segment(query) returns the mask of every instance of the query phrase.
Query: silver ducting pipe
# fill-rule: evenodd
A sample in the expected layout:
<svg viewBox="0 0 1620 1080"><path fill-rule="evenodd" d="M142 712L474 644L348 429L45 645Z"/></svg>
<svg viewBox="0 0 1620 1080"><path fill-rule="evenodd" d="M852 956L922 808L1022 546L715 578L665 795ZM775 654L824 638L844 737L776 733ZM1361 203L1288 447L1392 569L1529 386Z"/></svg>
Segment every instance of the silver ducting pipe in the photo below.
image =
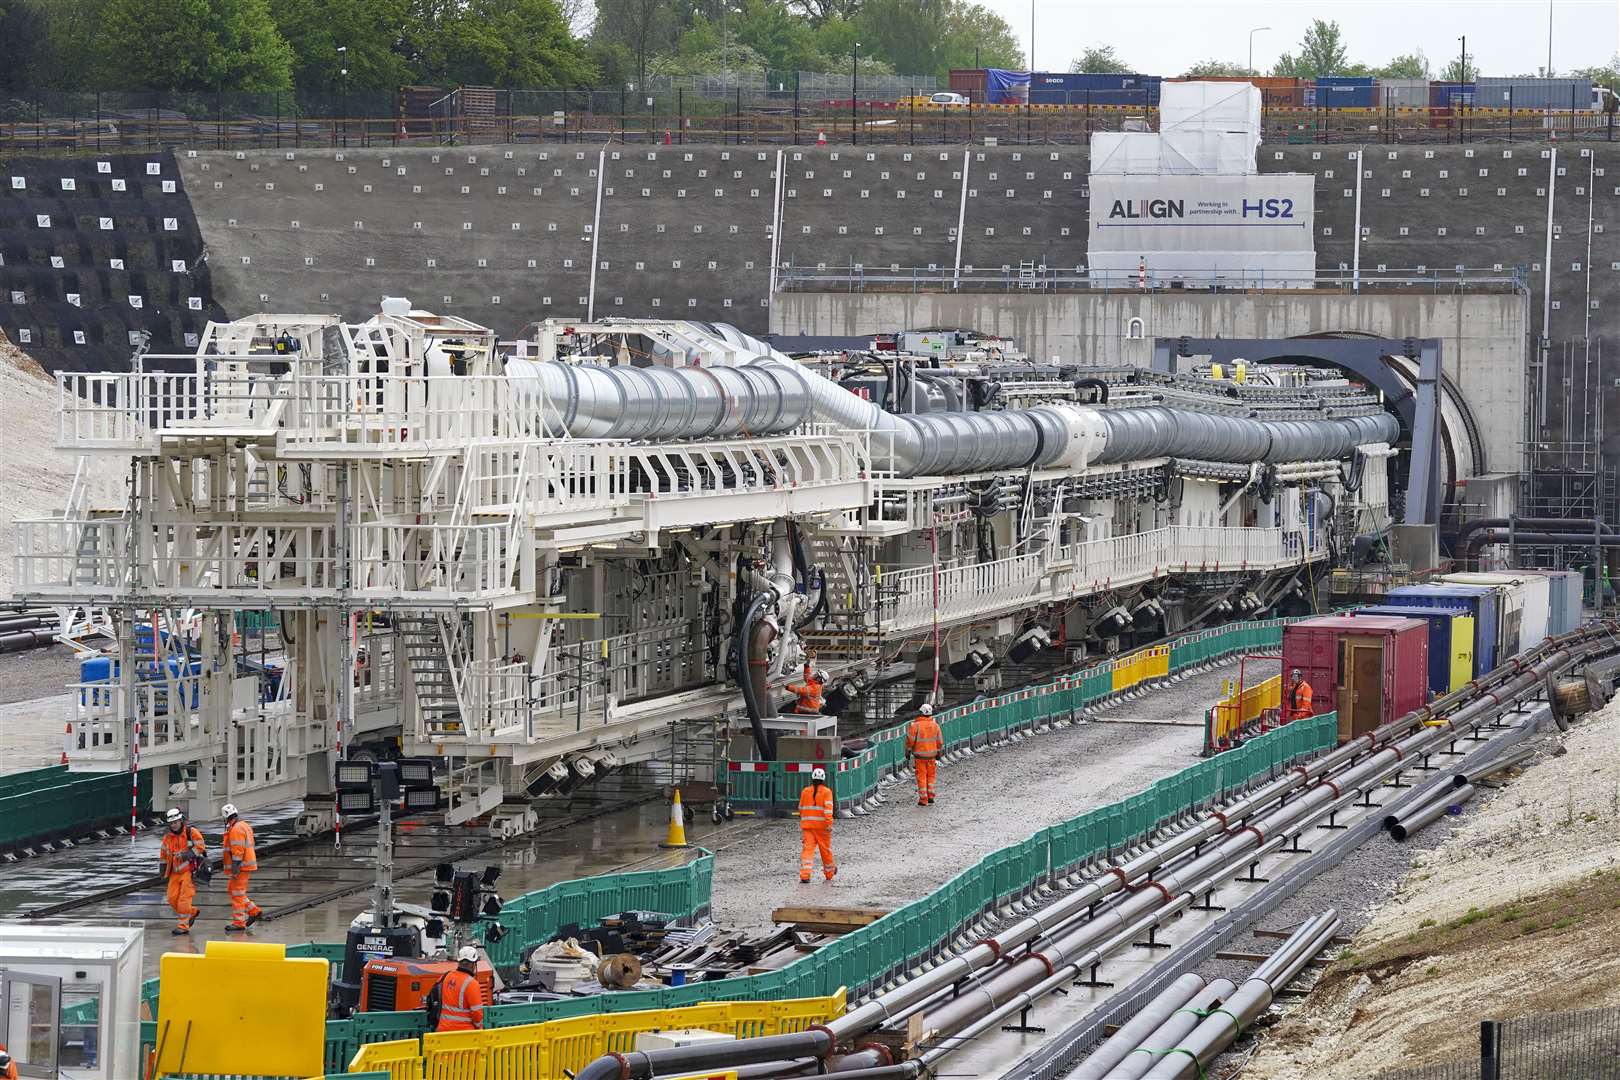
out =
<svg viewBox="0 0 1620 1080"><path fill-rule="evenodd" d="M1292 462L1342 458L1360 444L1392 441L1400 434L1397 420L1387 413L1348 418L1270 421L1246 417L1158 406L1101 411L1108 441L1094 463L1104 464L1166 456L1222 461Z"/></svg>
<svg viewBox="0 0 1620 1080"><path fill-rule="evenodd" d="M1464 773L1459 773L1453 776L1453 786L1460 788L1525 763L1535 756L1538 751L1534 746L1525 746L1508 752Z"/></svg>
<svg viewBox="0 0 1620 1080"><path fill-rule="evenodd" d="M648 367L550 362L511 357L506 364L506 374L519 388L536 387L542 394L545 428L581 438L613 438L657 440L781 434L797 427L810 419L810 386L801 369L772 365L741 367Z"/></svg>

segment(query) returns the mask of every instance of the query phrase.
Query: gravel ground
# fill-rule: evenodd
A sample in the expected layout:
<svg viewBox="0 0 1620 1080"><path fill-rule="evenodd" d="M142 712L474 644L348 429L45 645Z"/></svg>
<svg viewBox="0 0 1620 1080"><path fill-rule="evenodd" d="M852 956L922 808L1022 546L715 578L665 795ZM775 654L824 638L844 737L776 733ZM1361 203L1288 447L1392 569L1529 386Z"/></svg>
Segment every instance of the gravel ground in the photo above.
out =
<svg viewBox="0 0 1620 1080"><path fill-rule="evenodd" d="M795 820L767 821L717 850L714 892L714 919L723 926L752 930L768 929L772 909L792 902L897 908L927 893L993 850L1025 839L1041 828L1141 790L1159 778L1196 761L1202 742L1202 712L1220 693L1220 680L1236 670L1230 667L1207 673L1114 707L1099 720L1053 731L952 763L939 769L939 801L931 807L916 807L912 781L905 778L886 788L886 802L870 814L834 824L832 845L840 870L833 882L824 882L817 869L813 885L798 883L799 831Z"/></svg>
<svg viewBox="0 0 1620 1080"><path fill-rule="evenodd" d="M0 775L57 763L61 753L68 698L62 687L77 677L77 660L73 651L64 646L54 645L48 648L0 656Z"/></svg>
<svg viewBox="0 0 1620 1080"><path fill-rule="evenodd" d="M0 655L0 704L24 702L45 697L58 698L62 693L65 685L77 680L78 663L74 652L63 644L21 652ZM9 748L0 742L0 754Z"/></svg>

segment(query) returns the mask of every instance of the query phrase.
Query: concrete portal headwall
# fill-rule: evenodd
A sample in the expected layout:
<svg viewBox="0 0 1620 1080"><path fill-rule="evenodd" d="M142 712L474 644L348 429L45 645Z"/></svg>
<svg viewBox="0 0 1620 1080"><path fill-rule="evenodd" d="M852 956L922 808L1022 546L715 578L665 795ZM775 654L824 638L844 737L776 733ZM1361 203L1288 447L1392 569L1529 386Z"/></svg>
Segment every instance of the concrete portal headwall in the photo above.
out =
<svg viewBox="0 0 1620 1080"><path fill-rule="evenodd" d="M1525 430L1525 356L1529 313L1528 296L1522 291L1448 293L1371 291L1340 293L1283 290L1234 294L1162 291L1102 293L784 293L777 296L772 315L773 333L858 336L896 327L966 327L1016 339L1036 359L1105 366L1151 366L1154 337L1289 338L1328 333L1384 338L1440 337L1446 374L1460 387L1479 427L1490 467L1516 471Z"/></svg>

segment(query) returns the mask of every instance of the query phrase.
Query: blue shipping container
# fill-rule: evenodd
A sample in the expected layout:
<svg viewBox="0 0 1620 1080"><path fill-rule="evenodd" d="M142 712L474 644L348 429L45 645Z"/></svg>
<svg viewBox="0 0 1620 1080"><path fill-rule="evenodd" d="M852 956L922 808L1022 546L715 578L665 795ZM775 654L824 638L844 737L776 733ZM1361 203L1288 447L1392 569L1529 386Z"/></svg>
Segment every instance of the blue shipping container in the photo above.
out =
<svg viewBox="0 0 1620 1080"><path fill-rule="evenodd" d="M1315 105L1326 108L1371 108L1378 104L1377 86L1372 79L1350 82L1342 82L1318 78L1315 90Z"/></svg>
<svg viewBox="0 0 1620 1080"><path fill-rule="evenodd" d="M1431 607L1420 605L1389 605L1364 606L1349 613L1353 616L1366 615L1382 615L1425 620L1429 626L1429 690L1436 694L1444 694L1450 690L1452 650L1451 645L1452 617L1457 614L1467 615L1468 611L1460 606L1446 607Z"/></svg>
<svg viewBox="0 0 1620 1080"><path fill-rule="evenodd" d="M1472 104L1476 94L1476 83L1444 82L1436 81L1430 83L1430 107L1449 107Z"/></svg>
<svg viewBox="0 0 1620 1080"><path fill-rule="evenodd" d="M1487 586L1445 584L1441 585L1407 585L1392 589L1386 598L1390 604L1438 608L1462 607L1475 617L1475 677L1493 670L1506 656L1498 645L1498 598L1495 590ZM1510 651L1517 651L1516 639Z"/></svg>

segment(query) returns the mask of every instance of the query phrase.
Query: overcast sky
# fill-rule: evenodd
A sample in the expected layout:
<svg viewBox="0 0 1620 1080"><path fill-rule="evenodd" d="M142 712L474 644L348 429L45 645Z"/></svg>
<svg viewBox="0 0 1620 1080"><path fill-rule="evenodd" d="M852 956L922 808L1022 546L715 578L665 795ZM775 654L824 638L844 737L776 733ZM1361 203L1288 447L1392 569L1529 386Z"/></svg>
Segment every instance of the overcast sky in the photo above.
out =
<svg viewBox="0 0 1620 1080"><path fill-rule="evenodd" d="M1034 59L1037 70L1065 71L1086 46L1109 43L1139 73L1174 75L1204 58L1246 63L1250 27L1272 27L1254 35L1254 64L1266 72L1282 51L1293 51L1314 17L1336 20L1343 30L1351 60L1377 65L1400 53L1422 49L1436 73L1459 51L1458 35L1466 34L1472 59L1486 75L1510 75L1533 72L1547 63L1548 0L1145 0L1034 0L1036 47ZM1553 67L1558 71L1604 63L1620 51L1620 0L1550 0L1553 16ZM980 0L1009 20L1027 51L1030 33L1031 0Z"/></svg>

